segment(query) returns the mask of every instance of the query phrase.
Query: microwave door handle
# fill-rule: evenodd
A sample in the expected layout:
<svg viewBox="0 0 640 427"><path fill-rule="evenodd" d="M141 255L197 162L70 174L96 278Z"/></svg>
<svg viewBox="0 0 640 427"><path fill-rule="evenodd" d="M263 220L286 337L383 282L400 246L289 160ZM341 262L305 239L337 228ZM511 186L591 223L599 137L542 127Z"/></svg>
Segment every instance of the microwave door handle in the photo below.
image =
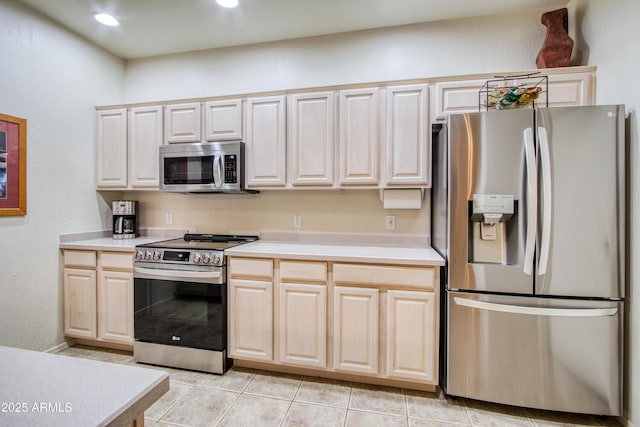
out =
<svg viewBox="0 0 640 427"><path fill-rule="evenodd" d="M541 165L541 171L543 199L541 226L540 258L539 262L538 273L540 275L546 274L548 262L551 228L552 194L552 183L549 146L547 133L545 128L539 126L538 130Z"/></svg>
<svg viewBox="0 0 640 427"><path fill-rule="evenodd" d="M527 185L527 193L526 197L527 205L527 228L525 244L524 273L531 276L533 270L533 263L536 239L537 213L538 208L537 203L538 198L537 177L536 155L533 137L533 131L531 127L524 130L523 141L525 151Z"/></svg>
<svg viewBox="0 0 640 427"><path fill-rule="evenodd" d="M213 170L213 176L214 184L216 188L220 188L222 185L222 156L220 153L216 153L214 157Z"/></svg>

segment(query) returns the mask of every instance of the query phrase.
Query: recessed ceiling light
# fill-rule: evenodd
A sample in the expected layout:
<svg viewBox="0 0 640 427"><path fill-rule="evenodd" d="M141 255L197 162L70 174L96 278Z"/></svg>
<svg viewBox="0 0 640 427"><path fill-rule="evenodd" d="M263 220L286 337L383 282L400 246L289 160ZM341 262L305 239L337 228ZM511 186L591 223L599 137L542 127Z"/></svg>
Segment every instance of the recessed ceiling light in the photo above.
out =
<svg viewBox="0 0 640 427"><path fill-rule="evenodd" d="M216 3L221 6L227 8L234 8L238 6L238 0L216 0Z"/></svg>
<svg viewBox="0 0 640 427"><path fill-rule="evenodd" d="M112 16L107 14L99 13L94 15L94 18L99 22L105 25L110 26L118 26L119 24L118 20Z"/></svg>

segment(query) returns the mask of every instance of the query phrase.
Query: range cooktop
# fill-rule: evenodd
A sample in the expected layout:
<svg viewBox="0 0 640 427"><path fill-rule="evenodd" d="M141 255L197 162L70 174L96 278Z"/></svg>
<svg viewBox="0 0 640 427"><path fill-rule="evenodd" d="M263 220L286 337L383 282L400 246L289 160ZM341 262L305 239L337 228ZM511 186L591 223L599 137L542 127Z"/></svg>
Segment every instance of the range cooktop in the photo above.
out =
<svg viewBox="0 0 640 427"><path fill-rule="evenodd" d="M140 261L162 263L173 263L220 266L224 264L224 250L242 244L258 240L258 236L236 235L198 234L185 234L184 237L150 243L136 246L133 260Z"/></svg>

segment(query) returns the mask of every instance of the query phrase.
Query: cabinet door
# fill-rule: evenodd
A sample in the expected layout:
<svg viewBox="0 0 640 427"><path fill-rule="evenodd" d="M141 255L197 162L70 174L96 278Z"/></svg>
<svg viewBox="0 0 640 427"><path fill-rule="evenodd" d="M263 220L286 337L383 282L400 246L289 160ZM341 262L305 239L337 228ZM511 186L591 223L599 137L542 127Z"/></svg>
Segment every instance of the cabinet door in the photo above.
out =
<svg viewBox="0 0 640 427"><path fill-rule="evenodd" d="M378 162L380 146L379 123L379 91L376 87L371 89L359 89L340 91L339 149L338 164L340 176L340 185L373 185L378 184Z"/></svg>
<svg viewBox="0 0 640 427"><path fill-rule="evenodd" d="M595 105L594 79L594 74L588 73L578 73L551 75L548 76L548 85L549 83L548 93L542 93L539 100L535 103L538 107L546 107L546 98L548 95L548 107Z"/></svg>
<svg viewBox="0 0 640 427"><path fill-rule="evenodd" d="M479 92L485 84L486 80L466 80L464 81L441 82L435 83L435 111L433 121L444 121L449 114L478 112L480 108L479 103Z"/></svg>
<svg viewBox="0 0 640 427"><path fill-rule="evenodd" d="M230 283L229 302L229 353L230 357L268 361L273 361L273 293L271 281L260 281L237 279L232 279Z"/></svg>
<svg viewBox="0 0 640 427"><path fill-rule="evenodd" d="M316 185L329 186L333 184L334 166L334 92L323 92L319 93L292 95L289 110L289 159L293 186Z"/></svg>
<svg viewBox="0 0 640 427"><path fill-rule="evenodd" d="M395 378L420 380L434 384L437 384L437 368L438 344L436 298L434 293L428 292L389 290L387 296L387 376Z"/></svg>
<svg viewBox="0 0 640 427"><path fill-rule="evenodd" d="M96 334L97 317L96 310L96 270L65 268L63 284L64 288L64 329L65 335L73 337L96 339Z"/></svg>
<svg viewBox="0 0 640 427"><path fill-rule="evenodd" d="M242 140L242 100L236 99L237 100L211 101L205 103L205 137L207 141L219 141Z"/></svg>
<svg viewBox="0 0 640 427"><path fill-rule="evenodd" d="M166 106L165 128L166 139L167 143L178 143L201 142L201 103L189 103L187 104L178 104Z"/></svg>
<svg viewBox="0 0 640 427"><path fill-rule="evenodd" d="M425 185L429 184L430 169L428 160L429 150L428 144L430 133L428 118L427 98L428 92L427 85L389 86L387 96L386 163L386 185Z"/></svg>
<svg viewBox="0 0 640 427"><path fill-rule="evenodd" d="M246 106L246 131L245 135L246 151L246 178L247 186L254 188L278 186L284 186L286 182L286 100L283 96L260 98L248 98Z"/></svg>
<svg viewBox="0 0 640 427"><path fill-rule="evenodd" d="M279 326L279 358L281 362L299 365L326 368L326 323L327 289L325 285L282 283L280 287L279 312L278 320Z"/></svg>
<svg viewBox="0 0 640 427"><path fill-rule="evenodd" d="M113 110L98 111L97 116L97 188L126 188L127 184L127 113L126 109L115 109Z"/></svg>
<svg viewBox="0 0 640 427"><path fill-rule="evenodd" d="M357 373L378 374L378 343L379 293L378 289L335 286L334 291L334 370L345 371Z"/></svg>
<svg viewBox="0 0 640 427"><path fill-rule="evenodd" d="M109 271L101 271L99 275L98 288L98 338L102 340L120 343L129 344L133 344L133 317L134 313L133 300L133 274L129 272Z"/></svg>
<svg viewBox="0 0 640 427"><path fill-rule="evenodd" d="M160 106L153 106L149 107L140 107L132 108L129 112L128 144L129 166L129 186L133 188L158 188L159 183L158 148L163 144L163 108Z"/></svg>

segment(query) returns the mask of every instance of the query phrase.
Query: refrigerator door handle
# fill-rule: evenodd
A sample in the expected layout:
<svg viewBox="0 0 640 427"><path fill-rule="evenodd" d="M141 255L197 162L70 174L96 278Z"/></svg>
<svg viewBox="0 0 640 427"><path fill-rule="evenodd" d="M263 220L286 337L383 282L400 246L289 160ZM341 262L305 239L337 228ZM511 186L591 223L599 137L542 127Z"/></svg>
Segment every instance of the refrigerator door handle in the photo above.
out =
<svg viewBox="0 0 640 427"><path fill-rule="evenodd" d="M463 298L455 296L454 301L457 305L475 309L498 312L527 315L544 316L573 317L594 317L613 316L617 314L618 308L614 307L606 308L557 308L535 307L512 305L493 303Z"/></svg>
<svg viewBox="0 0 640 427"><path fill-rule="evenodd" d="M541 165L541 169L543 200L541 227L541 236L540 257L539 261L538 274L542 275L546 274L549 255L549 251L551 227L551 208L552 198L551 194L552 188L551 175L550 154L549 149L548 136L545 128L539 126L538 131Z"/></svg>
<svg viewBox="0 0 640 427"><path fill-rule="evenodd" d="M533 270L533 265L536 236L537 210L538 191L537 184L537 171L533 133L532 127L524 130L523 141L525 151L527 182L527 228L525 246L524 266L523 270L525 274L531 275Z"/></svg>

